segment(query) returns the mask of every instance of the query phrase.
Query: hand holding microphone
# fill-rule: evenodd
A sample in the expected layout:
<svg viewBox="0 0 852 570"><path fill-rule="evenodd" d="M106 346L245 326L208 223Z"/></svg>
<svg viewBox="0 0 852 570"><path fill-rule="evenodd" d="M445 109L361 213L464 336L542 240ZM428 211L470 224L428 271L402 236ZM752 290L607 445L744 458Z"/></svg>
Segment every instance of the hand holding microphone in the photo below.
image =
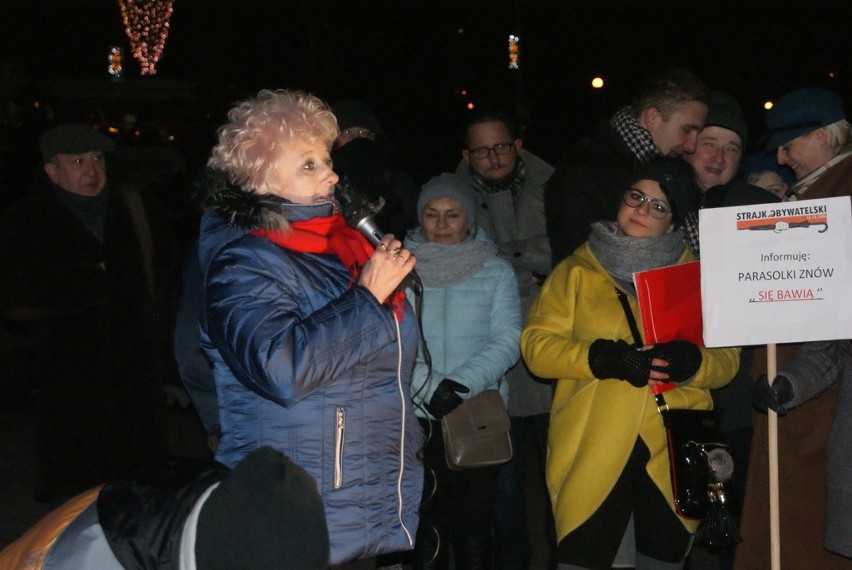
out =
<svg viewBox="0 0 852 570"><path fill-rule="evenodd" d="M336 196L341 207L341 212L348 225L360 231L372 244L376 245L376 250L361 270L358 283L367 288L381 304L394 292L406 276L413 271L417 259L408 250L403 248L403 244L391 234L384 235L375 223L372 216L383 207L384 202L381 198L376 202L370 202L366 196L351 185L347 180L343 180L336 188Z"/></svg>
<svg viewBox="0 0 852 570"><path fill-rule="evenodd" d="M364 266L359 277L358 283L370 290L379 302L383 303L397 288L402 281L415 267L416 259L409 250L403 248L402 243L390 234L383 236L373 254Z"/></svg>

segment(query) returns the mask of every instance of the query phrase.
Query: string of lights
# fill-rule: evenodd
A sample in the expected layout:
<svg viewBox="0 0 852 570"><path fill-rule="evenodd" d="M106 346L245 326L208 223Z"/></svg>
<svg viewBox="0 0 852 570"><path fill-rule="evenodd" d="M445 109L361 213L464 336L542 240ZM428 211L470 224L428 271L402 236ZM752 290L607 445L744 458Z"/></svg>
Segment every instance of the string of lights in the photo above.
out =
<svg viewBox="0 0 852 570"><path fill-rule="evenodd" d="M169 31L169 20L173 11L173 0L119 0L119 4L127 37L130 43L132 56L139 62L141 69L141 75L156 75L156 64L161 58Z"/></svg>

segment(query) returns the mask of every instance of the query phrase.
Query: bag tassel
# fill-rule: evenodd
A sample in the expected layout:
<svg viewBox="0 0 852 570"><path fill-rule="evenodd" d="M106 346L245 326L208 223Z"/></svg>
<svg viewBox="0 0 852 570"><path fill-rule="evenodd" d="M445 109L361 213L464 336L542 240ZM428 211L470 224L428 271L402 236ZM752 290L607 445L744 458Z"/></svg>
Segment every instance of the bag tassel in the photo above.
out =
<svg viewBox="0 0 852 570"><path fill-rule="evenodd" d="M713 482L708 485L708 497L709 501L707 515L698 528L695 538L696 543L710 547L724 547L733 545L742 541L736 522L728 509L726 505L727 498L723 483Z"/></svg>

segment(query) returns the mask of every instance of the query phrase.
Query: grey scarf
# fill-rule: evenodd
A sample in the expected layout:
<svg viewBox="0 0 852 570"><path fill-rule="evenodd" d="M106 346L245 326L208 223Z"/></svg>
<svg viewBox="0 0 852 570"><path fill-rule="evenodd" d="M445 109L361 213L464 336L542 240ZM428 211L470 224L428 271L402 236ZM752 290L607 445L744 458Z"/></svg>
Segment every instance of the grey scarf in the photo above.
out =
<svg viewBox="0 0 852 570"><path fill-rule="evenodd" d="M589 238L589 245L593 254L607 272L625 289L635 294L633 283L633 273L675 264L685 248L683 232L679 229L656 237L647 237L639 238L616 235L615 224L610 222L597 222L592 225L592 231Z"/></svg>
<svg viewBox="0 0 852 570"><path fill-rule="evenodd" d="M419 227L409 234L407 246L417 258L416 270L424 286L439 288L447 288L471 278L479 272L487 261L495 257L497 253L497 248L493 243L479 240L469 237L457 244L450 245L428 242Z"/></svg>

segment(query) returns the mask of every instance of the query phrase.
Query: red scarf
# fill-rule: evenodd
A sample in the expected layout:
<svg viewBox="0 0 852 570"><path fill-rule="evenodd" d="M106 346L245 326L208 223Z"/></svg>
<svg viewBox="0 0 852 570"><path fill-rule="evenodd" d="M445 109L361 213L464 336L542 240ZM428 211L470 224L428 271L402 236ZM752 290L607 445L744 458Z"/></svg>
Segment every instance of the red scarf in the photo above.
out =
<svg viewBox="0 0 852 570"><path fill-rule="evenodd" d="M340 213L327 217L319 217L308 220L291 222L288 229L257 229L250 232L251 235L264 238L284 248L297 252L321 254L335 254L347 269L352 277L351 285L355 283L363 266L374 252L374 248L361 233L347 225ZM398 291L389 296L386 302L393 310L400 321L405 311L404 292Z"/></svg>

